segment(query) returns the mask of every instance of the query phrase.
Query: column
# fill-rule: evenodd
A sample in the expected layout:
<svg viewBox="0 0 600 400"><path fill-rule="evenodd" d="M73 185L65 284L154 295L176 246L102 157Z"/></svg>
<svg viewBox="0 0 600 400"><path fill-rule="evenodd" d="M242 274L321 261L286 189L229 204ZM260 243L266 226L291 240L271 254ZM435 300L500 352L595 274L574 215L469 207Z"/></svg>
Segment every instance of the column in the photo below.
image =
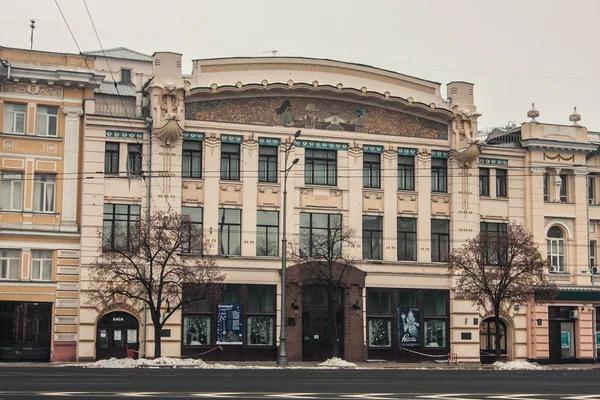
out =
<svg viewBox="0 0 600 400"><path fill-rule="evenodd" d="M65 125L63 173L67 175L77 173L79 157L78 155L79 143L80 118L83 114L83 109L80 107L63 107L63 112L65 115ZM65 179L62 181L63 189L61 218L61 230L76 231L77 229L76 223L78 196L78 180L74 179Z"/></svg>
<svg viewBox="0 0 600 400"><path fill-rule="evenodd" d="M258 144L256 140L252 138L246 138L241 146L242 156L241 176L243 185L242 190L242 232L241 255L251 257L256 256L256 229L257 207L258 160Z"/></svg>
<svg viewBox="0 0 600 400"><path fill-rule="evenodd" d="M397 152L395 147L384 151L382 158L382 187L384 191L384 197L383 202L384 206L383 231L383 257L384 261L397 261L397 228L398 206L398 167Z"/></svg>
<svg viewBox="0 0 600 400"><path fill-rule="evenodd" d="M417 209L418 213L417 228L417 261L424 263L431 262L431 251L430 247L431 241L431 157L427 149L420 149L419 153L415 159L415 172L416 178L415 187L418 194L418 204Z"/></svg>
<svg viewBox="0 0 600 400"><path fill-rule="evenodd" d="M219 188L220 168L220 140L212 134L209 138L208 134L204 146L204 178L205 182L204 199L204 214L203 218L204 234L208 244L207 254L214 255L218 254L218 222L219 196L220 192Z"/></svg>

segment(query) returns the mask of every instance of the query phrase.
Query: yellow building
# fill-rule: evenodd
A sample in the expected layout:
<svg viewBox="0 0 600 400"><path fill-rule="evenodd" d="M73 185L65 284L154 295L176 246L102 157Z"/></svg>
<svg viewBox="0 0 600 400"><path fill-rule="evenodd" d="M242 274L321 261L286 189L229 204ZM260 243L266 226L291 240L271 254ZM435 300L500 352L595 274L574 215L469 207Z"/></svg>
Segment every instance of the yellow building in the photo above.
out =
<svg viewBox="0 0 600 400"><path fill-rule="evenodd" d="M93 91L103 78L94 72L94 59L73 54L53 53L0 47L0 208L0 360L75 360L76 350L79 297L80 204L79 199L81 154L84 102L93 96Z"/></svg>

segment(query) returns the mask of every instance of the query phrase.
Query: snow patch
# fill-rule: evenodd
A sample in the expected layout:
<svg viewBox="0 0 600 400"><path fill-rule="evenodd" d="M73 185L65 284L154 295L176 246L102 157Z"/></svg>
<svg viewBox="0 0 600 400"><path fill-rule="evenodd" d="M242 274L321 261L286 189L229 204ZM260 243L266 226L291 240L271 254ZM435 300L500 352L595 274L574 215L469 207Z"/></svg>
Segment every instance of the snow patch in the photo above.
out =
<svg viewBox="0 0 600 400"><path fill-rule="evenodd" d="M159 358L150 360L148 359L138 359L136 360L128 358L119 359L113 358L106 360L100 360L90 364L85 365L86 368L141 368L143 367L148 368L164 366L180 367L206 368L210 368L210 365L201 360L197 359L184 359L165 357L161 357Z"/></svg>
<svg viewBox="0 0 600 400"><path fill-rule="evenodd" d="M499 370L547 370L549 367L542 366L536 363L532 363L524 361L512 361L504 363L496 361L493 365L494 369Z"/></svg>
<svg viewBox="0 0 600 400"><path fill-rule="evenodd" d="M346 368L355 368L359 367L356 364L349 362L346 361L337 357L333 357L319 364L318 365L318 366L323 367L327 367Z"/></svg>

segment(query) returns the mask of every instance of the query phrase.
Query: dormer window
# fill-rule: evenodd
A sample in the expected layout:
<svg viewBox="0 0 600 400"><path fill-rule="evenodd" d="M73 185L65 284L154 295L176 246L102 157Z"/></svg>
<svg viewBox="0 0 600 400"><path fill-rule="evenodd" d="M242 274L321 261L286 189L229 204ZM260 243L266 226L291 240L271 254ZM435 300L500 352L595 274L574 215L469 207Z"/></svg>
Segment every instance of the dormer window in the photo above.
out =
<svg viewBox="0 0 600 400"><path fill-rule="evenodd" d="M131 82L131 69L121 69L121 82L119 83L126 84L130 84Z"/></svg>

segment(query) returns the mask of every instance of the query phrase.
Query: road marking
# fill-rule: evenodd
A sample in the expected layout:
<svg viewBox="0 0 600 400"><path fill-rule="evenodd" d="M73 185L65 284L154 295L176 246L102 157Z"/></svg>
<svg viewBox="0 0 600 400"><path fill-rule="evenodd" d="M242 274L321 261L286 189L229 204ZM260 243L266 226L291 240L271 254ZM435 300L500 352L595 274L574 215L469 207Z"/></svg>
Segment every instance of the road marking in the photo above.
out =
<svg viewBox="0 0 600 400"><path fill-rule="evenodd" d="M393 398L387 397L387 396L396 396L396 394L394 393L365 393L363 394L350 394L340 395L341 398L355 398L371 400L393 400ZM386 397L378 397L380 396L386 396Z"/></svg>
<svg viewBox="0 0 600 400"><path fill-rule="evenodd" d="M491 399L512 400L543 400L538 397L536 398L533 397L538 396L542 396L539 394L505 394L507 395L488 396L487 399Z"/></svg>
<svg viewBox="0 0 600 400"><path fill-rule="evenodd" d="M469 394L436 394L434 395L417 396L418 398L433 399L457 400L474 400L473 398L459 397L462 396L469 396Z"/></svg>
<svg viewBox="0 0 600 400"><path fill-rule="evenodd" d="M600 395L580 395L582 396L563 397L561 397L561 399L568 400L583 400L596 399L600 399Z"/></svg>
<svg viewBox="0 0 600 400"><path fill-rule="evenodd" d="M217 393L192 393L189 395L196 397L200 397L213 398L217 397L222 398L237 398L239 394L244 396L245 392L219 392Z"/></svg>
<svg viewBox="0 0 600 400"><path fill-rule="evenodd" d="M36 394L44 396L61 396L66 397L87 395L90 392L40 392L36 393Z"/></svg>
<svg viewBox="0 0 600 400"><path fill-rule="evenodd" d="M278 398L299 399L311 399L318 393L284 393L282 394L274 394L266 395L266 397L273 398Z"/></svg>
<svg viewBox="0 0 600 400"><path fill-rule="evenodd" d="M119 392L114 394L117 396L132 397L146 397L158 395L164 395L169 393L167 392Z"/></svg>

